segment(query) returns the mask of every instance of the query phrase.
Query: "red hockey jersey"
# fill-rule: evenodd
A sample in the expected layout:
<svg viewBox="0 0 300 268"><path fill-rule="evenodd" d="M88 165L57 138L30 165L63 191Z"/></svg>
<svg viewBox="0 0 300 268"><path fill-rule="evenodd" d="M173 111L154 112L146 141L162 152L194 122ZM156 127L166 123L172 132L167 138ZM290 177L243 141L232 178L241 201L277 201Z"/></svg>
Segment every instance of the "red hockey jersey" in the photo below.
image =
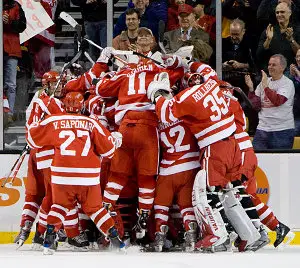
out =
<svg viewBox="0 0 300 268"><path fill-rule="evenodd" d="M191 132L188 127L183 124L182 119L173 123L169 124L160 123L158 127L159 131L161 144L162 154L162 159L160 163L159 175L170 175L193 169L200 167L199 154L199 150L196 139Z"/></svg>
<svg viewBox="0 0 300 268"><path fill-rule="evenodd" d="M34 98L30 104L31 110L28 119L26 123L26 129L28 129L31 124L41 121L43 115L55 115L64 113L64 110L62 102L56 98L50 97L43 91L38 98ZM49 168L51 165L54 153L54 149L50 146L45 146L45 147L38 149L36 155L37 169L42 169Z"/></svg>
<svg viewBox="0 0 300 268"><path fill-rule="evenodd" d="M102 72L104 72L108 71L108 67L106 64L102 63L96 62L90 70L86 72L82 75L67 82L67 83L64 88L67 92L75 91L76 92L84 92L92 88L93 86L93 79L99 79L100 76Z"/></svg>
<svg viewBox="0 0 300 268"><path fill-rule="evenodd" d="M229 109L227 104L223 97L223 95L219 88L218 79L214 70L209 65L198 63L192 63L190 67L193 72L196 70L198 72L204 77L205 83L188 88L187 88L170 100L167 100L162 97L159 98L156 105L156 112L162 123L173 123L179 119L183 121L186 126L188 126L191 131L197 139L200 149L232 135L236 129L236 125L234 121L234 115Z"/></svg>
<svg viewBox="0 0 300 268"><path fill-rule="evenodd" d="M101 162L99 156L111 158L113 156L115 149L113 138L108 130L104 127L96 120L85 116L74 114L75 115L65 114L62 115L50 116L41 122L30 125L26 136L28 144L33 148L40 148L44 146L54 146L54 156L51 168L51 182L56 184L71 185L96 185L100 183L100 170Z"/></svg>
<svg viewBox="0 0 300 268"><path fill-rule="evenodd" d="M244 150L248 148L252 148L252 143L248 134L245 130L246 130L246 117L242 108L239 102L229 98L225 98L227 99L227 103L230 109L234 115L234 117L236 125L236 130L234 136L238 143L240 148L240 150ZM226 94L231 94L231 92L226 90Z"/></svg>
<svg viewBox="0 0 300 268"><path fill-rule="evenodd" d="M148 114L150 120L153 120L153 114L149 114L149 110L154 113L155 109L155 105L147 98L147 90L149 85L153 80L155 75L160 72L168 72L171 85L172 85L183 76L184 73L183 68L167 69L159 67L150 61L142 61L138 64L132 64L118 72L114 77L101 79L96 88L96 93L102 97L118 97L119 104L116 108L115 122L119 125L123 118L128 111L133 111L146 112L148 113L141 113L141 119L147 119Z"/></svg>

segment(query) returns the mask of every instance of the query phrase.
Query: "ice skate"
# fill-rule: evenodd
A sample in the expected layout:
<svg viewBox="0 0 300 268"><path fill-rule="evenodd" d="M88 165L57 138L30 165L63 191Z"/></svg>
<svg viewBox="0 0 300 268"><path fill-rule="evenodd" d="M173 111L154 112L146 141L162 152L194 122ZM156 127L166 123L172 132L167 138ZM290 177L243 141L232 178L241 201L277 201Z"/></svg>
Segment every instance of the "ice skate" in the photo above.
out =
<svg viewBox="0 0 300 268"><path fill-rule="evenodd" d="M185 232L184 237L185 242L184 243L184 247L186 252L191 252L195 250L195 244L197 240L197 223L195 222L190 222L189 225L189 230Z"/></svg>
<svg viewBox="0 0 300 268"><path fill-rule="evenodd" d="M77 236L72 238L68 238L68 243L74 251L88 251L89 249L89 242L87 237L85 233L83 232Z"/></svg>
<svg viewBox="0 0 300 268"><path fill-rule="evenodd" d="M168 230L169 229L167 225L161 225L160 227L160 231L155 233L155 239L153 243L153 250L156 252L162 252L166 241L166 238Z"/></svg>
<svg viewBox="0 0 300 268"><path fill-rule="evenodd" d="M57 233L56 234L54 225L49 225L48 223L47 228L45 235L43 246L44 247L43 252L44 255L53 255L55 251L57 248L57 243L56 239Z"/></svg>
<svg viewBox="0 0 300 268"><path fill-rule="evenodd" d="M38 224L36 224L36 230L35 235L32 241L32 250L36 250L37 251L42 249L43 247L44 239L44 235L39 232L38 229Z"/></svg>
<svg viewBox="0 0 300 268"><path fill-rule="evenodd" d="M114 227L112 227L109 231L109 233L108 237L110 241L110 247L112 250L116 250L126 252L125 244L124 243L120 238L117 229Z"/></svg>
<svg viewBox="0 0 300 268"><path fill-rule="evenodd" d="M139 218L138 218L136 226L135 225L136 237L137 239L141 239L145 236L147 229L147 224L149 216L149 211L147 210L140 210L139 214Z"/></svg>
<svg viewBox="0 0 300 268"><path fill-rule="evenodd" d="M292 241L294 239L295 235L293 232L291 232L289 227L280 222L279 223L276 227L275 232L276 230L276 239L274 243L274 247L278 247L280 244L282 248L283 247L289 245ZM287 237L287 240L284 244L283 242L285 237Z"/></svg>
<svg viewBox="0 0 300 268"><path fill-rule="evenodd" d="M261 234L260 238L247 248L248 249L254 251L256 251L269 244L270 240L266 231L262 225L259 230L260 236Z"/></svg>
<svg viewBox="0 0 300 268"><path fill-rule="evenodd" d="M15 237L14 243L16 243L18 245L17 248L18 249L21 247L28 238L30 234L30 233L33 223L32 221L26 220L24 226L25 227L21 227L20 231L16 238Z"/></svg>

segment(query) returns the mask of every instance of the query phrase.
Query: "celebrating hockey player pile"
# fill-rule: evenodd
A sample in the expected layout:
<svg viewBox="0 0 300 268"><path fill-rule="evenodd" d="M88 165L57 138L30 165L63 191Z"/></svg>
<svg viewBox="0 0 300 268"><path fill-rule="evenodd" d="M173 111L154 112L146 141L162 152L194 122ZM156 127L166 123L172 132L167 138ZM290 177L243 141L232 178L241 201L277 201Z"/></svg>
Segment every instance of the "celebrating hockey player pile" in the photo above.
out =
<svg viewBox="0 0 300 268"><path fill-rule="evenodd" d="M230 90L234 87L218 79L217 75L211 67L203 63L188 61L176 55L163 55L160 64L151 60L152 32L146 28L140 28L137 40L138 52L149 58L135 56L134 64L130 62L115 72L109 72L110 62L116 53L114 49L109 47L103 49L99 58L91 69L69 81L63 79L51 98L59 73L49 72L44 75L44 87L32 101L30 117L27 122L27 142L31 149L28 167L28 181L20 231L15 241L20 247L27 240L39 210L39 217L33 244L43 246L43 254L53 254L65 231L68 245L77 250L88 250L96 245L104 250L112 249L124 251L129 244L140 246L142 251L160 251L176 250L205 252L258 250L270 242L264 225L276 233L275 248L282 243L286 236L289 244L294 235L287 226L278 221L271 210L256 196L256 180L254 176L257 160L248 135L245 131L245 116L239 103ZM95 86L91 81L98 81Z"/></svg>

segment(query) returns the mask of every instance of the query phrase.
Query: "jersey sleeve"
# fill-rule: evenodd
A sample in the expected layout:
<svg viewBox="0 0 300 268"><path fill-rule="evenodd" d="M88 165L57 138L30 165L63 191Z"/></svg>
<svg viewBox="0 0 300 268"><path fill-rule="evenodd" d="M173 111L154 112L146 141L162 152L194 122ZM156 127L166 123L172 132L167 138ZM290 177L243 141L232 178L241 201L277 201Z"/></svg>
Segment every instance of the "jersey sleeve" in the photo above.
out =
<svg viewBox="0 0 300 268"><path fill-rule="evenodd" d="M35 122L30 125L26 134L26 138L28 145L32 148L38 149L44 147L42 146L51 145L51 141L52 137L51 133L53 132L53 128L50 124L44 125L40 125L42 124L44 120L40 122Z"/></svg>
<svg viewBox="0 0 300 268"><path fill-rule="evenodd" d="M169 75L170 85L172 86L179 80L183 77L184 73L184 69L181 67L174 69L166 69L166 73L167 71Z"/></svg>
<svg viewBox="0 0 300 268"><path fill-rule="evenodd" d="M91 136L92 141L94 145L94 149L96 154L100 155L102 157L112 158L116 149L114 144L114 140L109 131L100 123L94 117L93 119L95 128L94 126Z"/></svg>
<svg viewBox="0 0 300 268"><path fill-rule="evenodd" d="M199 62L194 62L189 65L191 73L192 72L195 72L200 73L203 78L205 83L209 78L213 79L217 81L219 80L217 76L217 74L209 65Z"/></svg>
<svg viewBox="0 0 300 268"><path fill-rule="evenodd" d="M156 113L160 121L165 124L172 123L176 122L178 120L186 114L185 110L181 108L182 104L177 102L177 97L176 95L173 99L169 100L168 100L163 97L159 97L156 104Z"/></svg>
<svg viewBox="0 0 300 268"><path fill-rule="evenodd" d="M108 71L108 67L107 65L102 63L96 62L91 69L79 77L71 80L65 85L65 90L68 92L74 92L72 91L80 92L84 92L91 88L92 86L93 79L99 78L102 72L104 72Z"/></svg>
<svg viewBox="0 0 300 268"><path fill-rule="evenodd" d="M127 79L127 74L123 73L118 73L120 74L117 74L111 78L104 78L99 81L96 86L96 94L104 98L113 97L118 97L118 95L120 88L122 84L127 83L125 79Z"/></svg>

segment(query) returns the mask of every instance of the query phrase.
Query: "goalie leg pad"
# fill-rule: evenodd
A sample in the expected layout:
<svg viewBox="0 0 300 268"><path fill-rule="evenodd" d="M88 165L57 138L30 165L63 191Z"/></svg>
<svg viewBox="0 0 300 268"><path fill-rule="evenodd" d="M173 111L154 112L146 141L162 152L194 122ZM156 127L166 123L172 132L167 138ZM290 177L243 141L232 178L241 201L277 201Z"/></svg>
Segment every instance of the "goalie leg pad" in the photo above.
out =
<svg viewBox="0 0 300 268"><path fill-rule="evenodd" d="M207 247L215 246L219 245L223 243L227 240L228 236L225 226L224 222L218 210L211 207L208 203L206 188L206 170L200 170L196 175L193 187L192 200L193 205L196 218L197 221L202 230L204 230L204 237L200 246Z"/></svg>
<svg viewBox="0 0 300 268"><path fill-rule="evenodd" d="M236 198L234 188L227 190L227 192L220 196L220 199L223 204L225 213L227 217L240 237L242 241L247 241L246 247L250 245L260 238L260 234L253 224L241 205L238 199Z"/></svg>

